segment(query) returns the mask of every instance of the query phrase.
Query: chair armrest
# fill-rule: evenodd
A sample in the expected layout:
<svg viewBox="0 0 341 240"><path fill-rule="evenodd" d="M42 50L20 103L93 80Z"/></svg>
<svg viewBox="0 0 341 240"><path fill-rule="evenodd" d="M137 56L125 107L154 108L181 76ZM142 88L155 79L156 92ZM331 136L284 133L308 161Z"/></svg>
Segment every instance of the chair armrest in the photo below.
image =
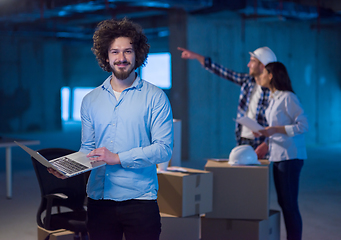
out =
<svg viewBox="0 0 341 240"><path fill-rule="evenodd" d="M50 229L50 225L52 209L52 204L54 199L67 199L68 197L68 196L62 193L52 193L54 194L50 194L43 196L43 197L47 199L46 214L44 224L46 229Z"/></svg>
<svg viewBox="0 0 341 240"><path fill-rule="evenodd" d="M55 193L53 194L49 194L44 196L46 199L47 197L47 200L51 199L52 201L54 198L67 199L68 197L68 196L62 193Z"/></svg>

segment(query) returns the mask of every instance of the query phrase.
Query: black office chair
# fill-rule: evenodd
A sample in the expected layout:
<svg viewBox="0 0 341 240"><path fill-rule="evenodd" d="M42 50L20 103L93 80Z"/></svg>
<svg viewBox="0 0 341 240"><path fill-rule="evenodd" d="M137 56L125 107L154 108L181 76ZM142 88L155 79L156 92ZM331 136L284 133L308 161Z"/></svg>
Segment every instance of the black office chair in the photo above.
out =
<svg viewBox="0 0 341 240"><path fill-rule="evenodd" d="M47 172L47 168L33 158L31 158L36 174L40 188L41 194L41 201L36 218L38 226L51 231L59 229L65 229L74 232L74 239L88 240L88 236L86 226L86 211L84 207L86 198L86 185L89 173L82 174L66 179L60 179ZM47 159L50 160L75 152L71 150L58 148L48 148L37 151Z"/></svg>

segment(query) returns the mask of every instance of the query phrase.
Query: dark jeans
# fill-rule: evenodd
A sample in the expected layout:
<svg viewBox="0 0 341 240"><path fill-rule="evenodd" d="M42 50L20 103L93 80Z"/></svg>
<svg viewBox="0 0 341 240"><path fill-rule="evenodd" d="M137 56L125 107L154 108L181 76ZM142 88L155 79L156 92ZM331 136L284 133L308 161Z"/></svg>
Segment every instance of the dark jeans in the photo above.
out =
<svg viewBox="0 0 341 240"><path fill-rule="evenodd" d="M90 240L122 240L123 232L126 240L159 240L159 236L161 232L161 222L158 205L156 200L130 200L119 202L108 200L95 200L88 198L88 215L87 224Z"/></svg>
<svg viewBox="0 0 341 240"><path fill-rule="evenodd" d="M303 160L295 159L293 160L289 160L277 162L273 162L273 172L274 182L277 194L278 202L282 210L286 228L287 236L287 240L301 240L302 236L302 219L300 214L298 202L299 182L300 173L303 166Z"/></svg>

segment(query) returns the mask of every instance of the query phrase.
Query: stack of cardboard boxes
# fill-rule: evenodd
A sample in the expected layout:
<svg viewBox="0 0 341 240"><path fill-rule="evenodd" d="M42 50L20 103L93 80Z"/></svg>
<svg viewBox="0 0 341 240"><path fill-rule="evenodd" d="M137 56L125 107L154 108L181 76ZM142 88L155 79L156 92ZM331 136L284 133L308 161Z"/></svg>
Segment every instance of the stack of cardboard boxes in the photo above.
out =
<svg viewBox="0 0 341 240"><path fill-rule="evenodd" d="M218 240L222 239L231 240L247 239L248 240L280 240L280 213L269 209L269 163L265 160L261 160L261 165L255 166L232 166L226 161L218 161L208 160L204 171L193 169L183 168L177 172L162 172L158 174L159 184L158 202L161 214L162 230L160 240L173 239L181 240L182 239L193 240L197 239L206 240Z"/></svg>
<svg viewBox="0 0 341 240"><path fill-rule="evenodd" d="M228 159L213 159L207 161L204 171L185 168L174 168L179 171L158 172L159 183L158 202L161 214L162 229L160 240L178 239L193 240L197 239L206 240L224 239L229 240L245 239L250 240L280 240L280 212L269 209L270 198L269 193L269 161L260 159L261 165L253 166L232 166L228 163ZM174 153L169 166L181 166L181 120L174 120Z"/></svg>
<svg viewBox="0 0 341 240"><path fill-rule="evenodd" d="M218 161L208 160L205 166L205 170L213 173L213 210L201 218L201 240L224 239L272 240L280 240L280 213L269 209L269 162L265 160L261 160L261 165L253 166L232 166L226 161Z"/></svg>
<svg viewBox="0 0 341 240"><path fill-rule="evenodd" d="M185 168L181 168L181 171L170 171L158 173L159 186L158 199L159 208L161 213L162 233L161 231L160 240L167 240L171 239L182 240L195 240L200 238L200 215L212 211L213 187L213 174L210 172L201 170Z"/></svg>

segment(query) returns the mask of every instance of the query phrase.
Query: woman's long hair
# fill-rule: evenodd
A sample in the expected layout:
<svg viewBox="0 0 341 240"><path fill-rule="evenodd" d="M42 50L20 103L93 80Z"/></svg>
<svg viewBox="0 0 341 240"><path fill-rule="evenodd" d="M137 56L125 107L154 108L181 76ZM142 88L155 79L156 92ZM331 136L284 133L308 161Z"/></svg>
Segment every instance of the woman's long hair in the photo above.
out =
<svg viewBox="0 0 341 240"><path fill-rule="evenodd" d="M278 62L274 62L267 64L265 67L268 72L272 74L273 78L271 79L270 84L272 86L276 89L282 91L289 91L294 93L294 91L292 87L291 81L286 68L282 63Z"/></svg>

